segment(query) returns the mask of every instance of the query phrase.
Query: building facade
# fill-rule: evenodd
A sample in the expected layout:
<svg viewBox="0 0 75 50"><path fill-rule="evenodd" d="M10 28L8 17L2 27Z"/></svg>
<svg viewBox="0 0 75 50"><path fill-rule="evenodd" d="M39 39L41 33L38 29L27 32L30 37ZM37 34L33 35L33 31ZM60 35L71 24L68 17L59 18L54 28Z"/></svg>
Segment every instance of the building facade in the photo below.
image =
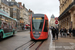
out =
<svg viewBox="0 0 75 50"><path fill-rule="evenodd" d="M20 25L24 25L24 18L23 20L24 15L23 12L24 14L23 10L24 12L24 7L23 7L21 2L18 2L20 10Z"/></svg>
<svg viewBox="0 0 75 50"><path fill-rule="evenodd" d="M30 24L29 19L29 13L27 8L23 9L25 10L24 13L24 18L23 16L25 23L26 24Z"/></svg>
<svg viewBox="0 0 75 50"><path fill-rule="evenodd" d="M71 28L75 28L75 0L58 0L60 1L60 7L59 5L60 9L59 24L59 28L61 28L65 27L67 29Z"/></svg>
<svg viewBox="0 0 75 50"><path fill-rule="evenodd" d="M10 0L12 1L8 1L8 3L10 7L10 17L15 18L18 20L20 20L20 13L19 4L14 0Z"/></svg>
<svg viewBox="0 0 75 50"><path fill-rule="evenodd" d="M50 21L50 28L51 26L55 27L55 17L56 16L52 15Z"/></svg>
<svg viewBox="0 0 75 50"><path fill-rule="evenodd" d="M10 16L10 8L7 0L0 0L0 9L4 11Z"/></svg>
<svg viewBox="0 0 75 50"><path fill-rule="evenodd" d="M19 4L14 0L8 0L8 2L10 9L10 17L17 19L16 25L17 23L17 30L21 30L20 21L20 11Z"/></svg>
<svg viewBox="0 0 75 50"><path fill-rule="evenodd" d="M29 12L27 8L26 8L24 3L23 6L21 2L19 2L20 8L20 22L26 24L30 24L29 19Z"/></svg>

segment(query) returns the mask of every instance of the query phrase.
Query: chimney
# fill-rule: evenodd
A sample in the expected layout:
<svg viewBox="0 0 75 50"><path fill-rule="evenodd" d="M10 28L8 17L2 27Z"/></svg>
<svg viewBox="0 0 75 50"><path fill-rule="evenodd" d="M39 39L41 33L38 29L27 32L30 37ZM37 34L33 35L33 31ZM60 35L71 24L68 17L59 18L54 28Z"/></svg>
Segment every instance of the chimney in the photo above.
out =
<svg viewBox="0 0 75 50"><path fill-rule="evenodd" d="M18 4L22 5L21 1L20 3L19 1Z"/></svg>
<svg viewBox="0 0 75 50"><path fill-rule="evenodd" d="M30 8L29 11L31 11Z"/></svg>
<svg viewBox="0 0 75 50"><path fill-rule="evenodd" d="M25 4L23 4L24 9L25 8Z"/></svg>
<svg viewBox="0 0 75 50"><path fill-rule="evenodd" d="M30 10L29 8L29 12L32 12L31 8Z"/></svg>

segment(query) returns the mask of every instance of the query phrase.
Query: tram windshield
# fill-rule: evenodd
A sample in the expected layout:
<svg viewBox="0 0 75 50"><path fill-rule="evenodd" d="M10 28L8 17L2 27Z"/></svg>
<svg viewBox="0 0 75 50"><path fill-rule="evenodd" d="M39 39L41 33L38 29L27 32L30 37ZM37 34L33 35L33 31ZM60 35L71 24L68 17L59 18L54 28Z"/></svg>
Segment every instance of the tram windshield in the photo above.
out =
<svg viewBox="0 0 75 50"><path fill-rule="evenodd" d="M32 27L33 31L42 31L43 24L44 20L44 17L40 18L34 18L33 16L32 21Z"/></svg>

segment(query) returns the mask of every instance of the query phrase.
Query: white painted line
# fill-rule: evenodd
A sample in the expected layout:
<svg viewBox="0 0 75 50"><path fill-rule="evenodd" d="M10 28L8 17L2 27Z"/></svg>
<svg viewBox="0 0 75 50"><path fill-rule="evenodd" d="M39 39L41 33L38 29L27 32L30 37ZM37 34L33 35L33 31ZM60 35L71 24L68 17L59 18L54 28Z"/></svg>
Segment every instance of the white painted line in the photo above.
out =
<svg viewBox="0 0 75 50"><path fill-rule="evenodd" d="M53 42L52 38L52 34L51 30L49 30L50 36L50 41L49 50L55 50L55 42Z"/></svg>

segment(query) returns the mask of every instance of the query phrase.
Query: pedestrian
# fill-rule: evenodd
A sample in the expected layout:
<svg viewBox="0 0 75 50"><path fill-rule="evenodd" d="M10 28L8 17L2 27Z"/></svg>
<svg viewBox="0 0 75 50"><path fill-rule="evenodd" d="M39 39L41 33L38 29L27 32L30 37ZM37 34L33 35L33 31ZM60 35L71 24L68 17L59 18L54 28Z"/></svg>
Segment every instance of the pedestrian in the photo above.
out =
<svg viewBox="0 0 75 50"><path fill-rule="evenodd" d="M58 39L59 30L57 26L55 30L57 39Z"/></svg>
<svg viewBox="0 0 75 50"><path fill-rule="evenodd" d="M24 30L24 25L22 25L22 30Z"/></svg>
<svg viewBox="0 0 75 50"><path fill-rule="evenodd" d="M75 37L75 28L73 28L72 33L73 33L73 37Z"/></svg>
<svg viewBox="0 0 75 50"><path fill-rule="evenodd" d="M63 28L61 28L60 31L61 37L63 37Z"/></svg>
<svg viewBox="0 0 75 50"><path fill-rule="evenodd" d="M64 29L64 34L66 38L67 36L67 31L65 27Z"/></svg>
<svg viewBox="0 0 75 50"><path fill-rule="evenodd" d="M53 26L52 30L53 40L55 40L55 28Z"/></svg>
<svg viewBox="0 0 75 50"><path fill-rule="evenodd" d="M72 30L73 29L69 28L69 35L71 38L71 34Z"/></svg>

